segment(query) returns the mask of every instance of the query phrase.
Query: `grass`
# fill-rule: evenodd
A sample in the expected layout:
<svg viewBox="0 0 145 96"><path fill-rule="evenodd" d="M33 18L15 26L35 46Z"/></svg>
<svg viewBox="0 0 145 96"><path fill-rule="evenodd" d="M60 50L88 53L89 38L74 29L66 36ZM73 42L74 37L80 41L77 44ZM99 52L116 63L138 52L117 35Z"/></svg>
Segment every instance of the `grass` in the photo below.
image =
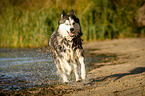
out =
<svg viewBox="0 0 145 96"><path fill-rule="evenodd" d="M116 3L116 0L58 0L54 1L48 0L35 0L14 0L10 1L6 0L1 0L0 3L0 47L18 47L23 48L28 47L32 48L37 47L43 47L48 45L48 41L53 31L57 29L58 25L58 21L60 17L62 10L65 10L68 14L72 8L75 12L77 16L80 20L82 28L83 36L84 41L95 40L113 39L116 38L126 38L131 37L144 36L145 34L145 28L138 28L134 20L136 11L139 8L145 3L143 0L118 0Z"/></svg>

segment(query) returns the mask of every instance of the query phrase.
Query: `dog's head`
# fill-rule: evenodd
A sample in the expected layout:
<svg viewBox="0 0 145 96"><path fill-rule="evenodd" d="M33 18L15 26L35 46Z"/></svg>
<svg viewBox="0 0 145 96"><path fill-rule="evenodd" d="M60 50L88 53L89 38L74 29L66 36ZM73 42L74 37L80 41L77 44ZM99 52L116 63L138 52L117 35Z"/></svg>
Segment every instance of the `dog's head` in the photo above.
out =
<svg viewBox="0 0 145 96"><path fill-rule="evenodd" d="M61 18L58 23L59 25L58 31L60 35L63 35L61 36L67 39L71 39L77 36L81 37L80 36L82 35L81 28L79 21L79 20L76 16L73 10L72 10L70 14L68 15L63 11L61 15Z"/></svg>

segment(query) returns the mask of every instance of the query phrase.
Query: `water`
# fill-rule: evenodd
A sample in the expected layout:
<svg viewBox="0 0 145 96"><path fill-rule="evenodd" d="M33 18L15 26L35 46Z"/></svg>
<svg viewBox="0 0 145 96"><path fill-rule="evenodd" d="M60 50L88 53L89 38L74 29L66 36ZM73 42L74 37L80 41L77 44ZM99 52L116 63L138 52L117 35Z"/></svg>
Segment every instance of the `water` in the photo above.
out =
<svg viewBox="0 0 145 96"><path fill-rule="evenodd" d="M62 84L62 78L58 76L60 76L61 75L57 73L57 69L54 63L54 61L53 57L51 53L48 49L8 49L0 48L0 92L3 91L8 91L24 89L34 87L44 86L58 84ZM86 57L85 55L85 57L86 71L90 71L92 68L96 68L97 67L92 67L91 64L101 61L101 59L109 57L107 56L109 55L95 54L89 55L87 50L85 50ZM73 73L72 76L69 78L71 83L75 82L75 77Z"/></svg>
<svg viewBox="0 0 145 96"><path fill-rule="evenodd" d="M0 91L6 90L7 91L17 90L21 89L30 88L36 86L43 86L48 85L55 84L59 82L59 78L57 74L56 73L57 70L55 65L53 61L52 54L48 51L43 52L41 49L24 49L26 50L18 49L6 49L0 48Z"/></svg>

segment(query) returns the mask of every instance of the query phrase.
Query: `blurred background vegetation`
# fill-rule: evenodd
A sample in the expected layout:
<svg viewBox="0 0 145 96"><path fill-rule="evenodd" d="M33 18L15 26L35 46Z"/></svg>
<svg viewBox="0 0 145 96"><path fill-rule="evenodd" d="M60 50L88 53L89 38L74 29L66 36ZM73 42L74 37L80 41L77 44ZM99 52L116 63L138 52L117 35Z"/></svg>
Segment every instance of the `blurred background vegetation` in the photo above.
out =
<svg viewBox="0 0 145 96"><path fill-rule="evenodd" d="M48 45L48 41L53 31L57 29L58 25L58 21L60 17L62 10L65 10L68 14L73 8L78 18L79 17L82 29L84 41L99 40L111 39L118 38L142 37L144 37L145 35L145 27L141 25L138 24L136 18L139 13L138 10L145 4L145 0L0 0L0 47L19 47L23 48L28 47L32 48L37 47L43 47Z"/></svg>

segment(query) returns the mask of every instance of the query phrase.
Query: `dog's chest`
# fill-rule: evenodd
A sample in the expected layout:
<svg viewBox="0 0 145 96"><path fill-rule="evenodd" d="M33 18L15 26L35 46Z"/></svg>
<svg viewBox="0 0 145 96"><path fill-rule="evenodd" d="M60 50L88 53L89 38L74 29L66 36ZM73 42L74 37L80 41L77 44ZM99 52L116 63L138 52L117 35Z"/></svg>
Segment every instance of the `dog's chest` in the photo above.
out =
<svg viewBox="0 0 145 96"><path fill-rule="evenodd" d="M75 50L74 52L72 45L74 43L66 40L64 40L60 43L62 47L62 51L63 50L61 53L64 59L65 57L66 60L70 60L75 58L76 54Z"/></svg>
<svg viewBox="0 0 145 96"><path fill-rule="evenodd" d="M65 50L64 53L65 54L69 56L71 56L75 53L74 52L72 48L72 42L68 42L67 44L63 43L63 46Z"/></svg>

